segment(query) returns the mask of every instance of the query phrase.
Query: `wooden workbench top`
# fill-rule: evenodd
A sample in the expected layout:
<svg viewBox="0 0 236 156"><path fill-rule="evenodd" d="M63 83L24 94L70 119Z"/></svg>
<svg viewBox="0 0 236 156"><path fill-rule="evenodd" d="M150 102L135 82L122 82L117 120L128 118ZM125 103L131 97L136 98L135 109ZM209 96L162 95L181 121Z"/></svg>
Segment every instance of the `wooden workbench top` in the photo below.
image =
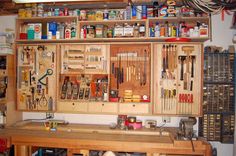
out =
<svg viewBox="0 0 236 156"><path fill-rule="evenodd" d="M20 126L9 127L5 129L0 131L0 136L7 136L11 137L11 144L19 146L24 145L29 146L48 147L52 147L72 149L97 150L104 150L132 152L159 153L165 153L165 152L177 154L185 153L196 154L203 154L209 149L209 145L203 141L194 141L195 151L196 152L192 151L191 141L180 141L174 140L171 130L167 133L167 129L164 130L166 135L160 135L160 129L153 130L149 129L135 130L127 130L129 131L114 129L109 129L109 126L101 125L82 125L72 124L60 126L58 127L57 131L47 131L42 123L31 123Z"/></svg>
<svg viewBox="0 0 236 156"><path fill-rule="evenodd" d="M88 124L63 124L65 125L60 125L57 127L57 131L72 132L78 132L95 133L114 134L121 134L140 135L151 135L158 136L160 135L165 136L169 136L170 134L170 127L168 130L164 128L149 129L144 127L142 129L128 130L123 130L116 128L117 129L112 129L108 126L110 125L98 125L92 124L94 125ZM20 126L17 126L17 129L40 130L44 130L46 129L43 123L37 122L39 123L35 122L34 123L30 122L31 123L27 123ZM172 130L173 132L173 127Z"/></svg>

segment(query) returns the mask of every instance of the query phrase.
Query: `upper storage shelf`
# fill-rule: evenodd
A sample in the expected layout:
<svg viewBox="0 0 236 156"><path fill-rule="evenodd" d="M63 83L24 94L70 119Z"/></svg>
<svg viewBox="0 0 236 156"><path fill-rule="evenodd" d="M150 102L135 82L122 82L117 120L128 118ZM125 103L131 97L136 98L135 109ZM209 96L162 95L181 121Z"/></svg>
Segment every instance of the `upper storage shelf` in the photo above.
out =
<svg viewBox="0 0 236 156"><path fill-rule="evenodd" d="M41 17L21 18L17 18L16 23L16 42L21 43L56 43L97 42L119 42L123 41L128 42L154 42L175 41L175 39L183 38L188 39L183 41L204 42L210 38L210 21L209 17L153 17L146 19L118 20L101 20L99 21L95 20L81 21L79 16L52 16L50 17ZM167 40L172 39L174 40Z"/></svg>

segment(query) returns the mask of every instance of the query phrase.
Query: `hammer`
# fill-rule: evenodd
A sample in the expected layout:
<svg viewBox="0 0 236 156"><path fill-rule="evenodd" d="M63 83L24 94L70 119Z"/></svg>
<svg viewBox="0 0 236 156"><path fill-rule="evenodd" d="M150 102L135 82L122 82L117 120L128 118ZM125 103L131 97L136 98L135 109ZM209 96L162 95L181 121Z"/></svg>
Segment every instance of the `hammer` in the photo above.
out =
<svg viewBox="0 0 236 156"><path fill-rule="evenodd" d="M191 68L191 76L193 79L194 75L194 61L196 57L197 56L191 56L191 65L192 63Z"/></svg>
<svg viewBox="0 0 236 156"><path fill-rule="evenodd" d="M188 84L189 78L190 80L189 76L190 72L189 74L189 69L190 55L194 50L194 46L183 46L182 48L182 52L183 50L184 52L187 56L186 61L186 73L184 75L184 88L186 91L189 87L188 88L189 85Z"/></svg>
<svg viewBox="0 0 236 156"><path fill-rule="evenodd" d="M178 58L181 62L181 67L180 76L180 80L183 80L184 66L184 62L186 58L186 56L179 56Z"/></svg>

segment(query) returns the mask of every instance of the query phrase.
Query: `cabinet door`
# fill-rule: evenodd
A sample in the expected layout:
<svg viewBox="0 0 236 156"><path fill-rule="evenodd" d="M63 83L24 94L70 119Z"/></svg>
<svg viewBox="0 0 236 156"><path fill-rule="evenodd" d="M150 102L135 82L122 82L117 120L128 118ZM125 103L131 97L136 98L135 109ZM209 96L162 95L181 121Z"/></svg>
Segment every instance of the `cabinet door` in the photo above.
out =
<svg viewBox="0 0 236 156"><path fill-rule="evenodd" d="M57 108L59 112L87 112L88 104L83 102L60 102L59 101L58 106Z"/></svg>
<svg viewBox="0 0 236 156"><path fill-rule="evenodd" d="M114 114L118 112L118 104L116 103L97 103L93 102L95 103L89 103L89 113L114 113Z"/></svg>
<svg viewBox="0 0 236 156"><path fill-rule="evenodd" d="M151 104L147 103L122 103L124 104L119 104L119 113L122 114L149 114L149 105Z"/></svg>
<svg viewBox="0 0 236 156"><path fill-rule="evenodd" d="M154 99L155 107L154 114L177 115L187 115L196 116L201 115L202 95L202 68L203 63L202 52L202 45L197 43L187 44L154 44L154 62Z"/></svg>
<svg viewBox="0 0 236 156"><path fill-rule="evenodd" d="M43 44L39 45L19 45L17 48L17 106L18 110L41 111L51 111L55 110L56 93L57 85L57 81L56 77L57 73L56 66L57 68L56 61L56 46L49 44Z"/></svg>

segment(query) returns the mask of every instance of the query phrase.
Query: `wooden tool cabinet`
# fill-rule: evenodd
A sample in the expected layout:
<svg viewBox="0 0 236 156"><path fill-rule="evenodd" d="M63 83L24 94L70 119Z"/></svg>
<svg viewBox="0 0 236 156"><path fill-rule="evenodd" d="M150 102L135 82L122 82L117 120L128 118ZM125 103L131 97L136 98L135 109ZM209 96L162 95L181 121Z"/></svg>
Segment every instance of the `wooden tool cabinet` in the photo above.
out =
<svg viewBox="0 0 236 156"><path fill-rule="evenodd" d="M55 110L56 93L55 91L57 87L56 78L57 73L56 68L57 68L56 59L57 59L56 46L47 44L39 44L37 45L18 45L17 48L18 51L17 56L17 106L18 110L42 111L51 111Z"/></svg>
<svg viewBox="0 0 236 156"><path fill-rule="evenodd" d="M200 43L188 44L190 43L164 43L160 44L154 44L154 59L160 61L154 61L154 93L156 96L154 97L155 109L155 113L159 114L174 115L200 115L202 112L201 108L202 98L202 88L203 70L202 72L203 65L202 44Z"/></svg>
<svg viewBox="0 0 236 156"><path fill-rule="evenodd" d="M14 55L9 55L11 54L5 55L6 54L1 54L0 57L1 61L0 62L0 102L1 120L1 122L0 126L3 127L11 125L17 121L22 117L22 113L15 110L15 100L16 96L14 93L16 92L15 73L15 60Z"/></svg>
<svg viewBox="0 0 236 156"><path fill-rule="evenodd" d="M60 112L94 113L117 114L117 113L124 114L149 114L151 106L150 100L151 94L151 65L151 48L150 50L151 44L137 44L137 47L131 47L132 42L128 44L120 43L100 43L84 44L65 44L60 46L61 53L60 62L60 70L59 86L60 90L58 95L59 101L57 110ZM147 97L146 101L141 100L145 93ZM117 97L113 97L116 95L110 95L117 91ZM128 95L125 96L125 92L129 91Z"/></svg>
<svg viewBox="0 0 236 156"><path fill-rule="evenodd" d="M31 111L52 111L72 113L115 114L156 115L201 116L202 94L202 42L210 38L210 27L209 17L186 17L152 18L145 20L119 20L97 21L79 21L77 16L69 17L70 17L18 18L16 22L17 26L16 39L18 56L17 77L17 106L18 110ZM173 23L177 23L181 21L194 25L199 21L208 24L207 36L195 37L185 37L193 42L181 43L162 42L172 37L149 37L151 23L164 23L167 21ZM75 20L77 24L77 33L76 38L70 39L48 39L42 40L36 39L30 40L20 39L20 33L25 32L25 25L32 23L42 23L42 29L49 22L70 22ZM126 37L122 36L113 38L89 38L81 39L81 28L85 25L92 25L103 24L109 26L115 25L116 23L121 24L127 23L131 24L138 23L145 25L145 37ZM43 90L47 90L46 99L51 101L52 106L38 107L34 103L33 107L29 107L30 101L36 101L42 97ZM34 70L39 68L41 55L37 49L38 45L47 47L46 54L46 59L42 68L37 74ZM44 84L48 84L49 86L41 84L40 92L36 93L38 80L47 74ZM27 48L34 49L32 56L28 56ZM47 70L52 69L54 73L48 77ZM31 85L25 78L29 79L30 73L36 74L31 76ZM52 56L48 53L53 51L55 62L52 62ZM31 91L33 86L36 92ZM23 52L25 48L27 52Z"/></svg>

